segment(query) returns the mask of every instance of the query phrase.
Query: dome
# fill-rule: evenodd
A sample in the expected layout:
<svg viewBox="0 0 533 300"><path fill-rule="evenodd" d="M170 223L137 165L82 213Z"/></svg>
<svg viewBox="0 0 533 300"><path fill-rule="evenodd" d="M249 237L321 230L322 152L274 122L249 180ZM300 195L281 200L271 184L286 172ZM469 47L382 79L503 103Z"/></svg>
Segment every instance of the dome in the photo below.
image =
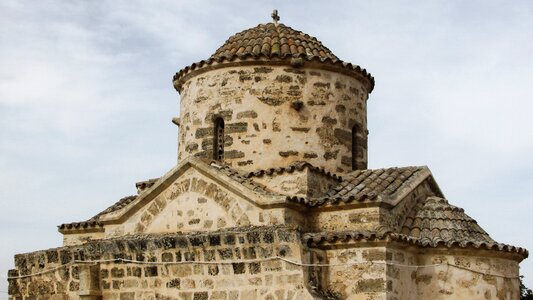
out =
<svg viewBox="0 0 533 300"><path fill-rule="evenodd" d="M215 60L230 59L237 57L244 57L248 56L257 57L261 56L271 58L276 56L281 57L302 57L308 59L318 57L321 61L328 60L335 62L339 60L335 55L316 38L297 30L283 24L267 23L240 32L230 37L210 58Z"/></svg>
<svg viewBox="0 0 533 300"><path fill-rule="evenodd" d="M439 197L428 197L426 201L417 205L410 213L402 226L402 233L418 238L423 243L428 243L435 246L439 243L444 243L450 245L457 243L491 244L495 243L485 231L470 217L462 209L449 204L447 200Z"/></svg>
<svg viewBox="0 0 533 300"><path fill-rule="evenodd" d="M323 68L328 68L333 71L347 74L364 82L369 93L374 89L374 78L364 69L357 65L342 61L336 56L316 38L280 23L265 23L242 31L233 35L206 60L202 60L178 71L173 78L174 86L179 93L184 82L194 74L237 63L241 65L250 64L256 65L274 63L278 65L283 64L295 67L300 67L305 65Z"/></svg>
<svg viewBox="0 0 533 300"><path fill-rule="evenodd" d="M240 171L249 172L263 169L280 168L299 161L304 161L330 172L343 174L355 169L367 169L367 100L374 87L374 79L365 69L342 61L316 38L280 23L273 12L274 23L260 24L232 35L208 58L180 70L173 78L174 87L180 94L180 122L178 150L178 161L190 156L211 159L237 167Z"/></svg>

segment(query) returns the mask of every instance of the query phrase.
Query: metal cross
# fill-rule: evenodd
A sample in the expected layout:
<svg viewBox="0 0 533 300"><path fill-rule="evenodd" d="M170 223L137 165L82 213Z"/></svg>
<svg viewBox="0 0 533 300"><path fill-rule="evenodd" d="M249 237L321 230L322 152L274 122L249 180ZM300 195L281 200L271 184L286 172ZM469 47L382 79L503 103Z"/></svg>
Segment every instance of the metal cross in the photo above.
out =
<svg viewBox="0 0 533 300"><path fill-rule="evenodd" d="M278 10L276 9L274 9L271 15L273 19L275 24L277 24L277 23L280 19L279 15L278 14Z"/></svg>

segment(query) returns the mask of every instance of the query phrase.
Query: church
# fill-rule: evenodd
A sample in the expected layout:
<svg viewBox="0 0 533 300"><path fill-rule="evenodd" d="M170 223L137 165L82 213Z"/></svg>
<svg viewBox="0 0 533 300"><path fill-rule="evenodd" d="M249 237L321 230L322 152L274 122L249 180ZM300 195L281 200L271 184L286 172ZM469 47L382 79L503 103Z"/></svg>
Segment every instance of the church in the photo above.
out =
<svg viewBox="0 0 533 300"><path fill-rule="evenodd" d="M420 166L368 169L367 103L374 86L374 78L364 68L341 60L314 37L280 23L275 10L272 22L247 29L232 36L208 58L180 70L172 77L173 85L180 96L179 116L171 120L178 128L177 164L160 177L136 183L137 194L125 197L86 221L61 224L57 228L63 236L63 247L15 255L15 268L8 273L10 299L302 299L519 299L519 263L528 256L527 250L495 241L462 209L447 200L428 167Z"/></svg>

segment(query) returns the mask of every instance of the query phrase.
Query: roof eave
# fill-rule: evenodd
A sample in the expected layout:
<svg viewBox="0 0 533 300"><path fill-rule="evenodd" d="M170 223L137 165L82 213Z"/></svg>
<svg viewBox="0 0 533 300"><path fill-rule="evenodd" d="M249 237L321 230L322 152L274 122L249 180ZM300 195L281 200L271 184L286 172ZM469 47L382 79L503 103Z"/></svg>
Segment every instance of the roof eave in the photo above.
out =
<svg viewBox="0 0 533 300"><path fill-rule="evenodd" d="M283 57L277 56L271 57L263 55L251 56L253 55L244 55L227 58L218 59L216 60L212 58L195 63L178 71L173 78L173 84L176 90L180 93L185 82L190 78L209 71L226 67L258 65L289 66L296 68L310 68L321 69L341 73L355 78L363 83L368 93L372 92L375 85L375 81L373 76L360 66L338 60L333 60L328 58L322 59L316 56L302 57L287 56Z"/></svg>

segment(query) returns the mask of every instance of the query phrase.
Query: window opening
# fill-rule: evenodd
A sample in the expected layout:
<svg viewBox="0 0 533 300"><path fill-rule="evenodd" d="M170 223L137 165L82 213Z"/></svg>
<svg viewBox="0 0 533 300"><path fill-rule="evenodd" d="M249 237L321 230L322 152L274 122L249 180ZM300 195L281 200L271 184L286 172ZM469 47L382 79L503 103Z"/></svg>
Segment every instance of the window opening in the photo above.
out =
<svg viewBox="0 0 533 300"><path fill-rule="evenodd" d="M356 170L357 168L357 164L356 160L357 156L357 138L358 126L356 125L355 124L352 128L351 136L352 140L351 142L352 148L352 170Z"/></svg>
<svg viewBox="0 0 533 300"><path fill-rule="evenodd" d="M219 117L217 117L214 122L214 133L213 154L213 159L218 161L222 161L223 160L224 150L224 122L223 118Z"/></svg>

